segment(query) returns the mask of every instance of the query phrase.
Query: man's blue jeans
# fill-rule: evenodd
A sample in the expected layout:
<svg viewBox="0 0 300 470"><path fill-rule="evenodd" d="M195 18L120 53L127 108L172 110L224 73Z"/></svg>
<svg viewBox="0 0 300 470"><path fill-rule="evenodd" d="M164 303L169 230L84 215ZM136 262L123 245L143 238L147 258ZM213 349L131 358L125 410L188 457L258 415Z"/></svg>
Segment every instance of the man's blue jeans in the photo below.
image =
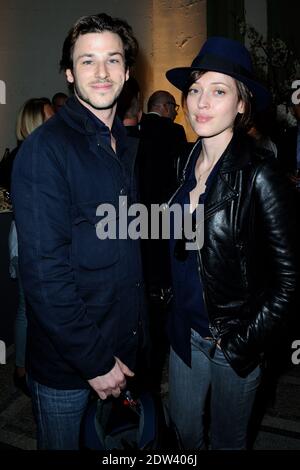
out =
<svg viewBox="0 0 300 470"><path fill-rule="evenodd" d="M209 390L211 390L210 405L210 449L247 449L247 430L257 389L260 382L261 371L259 366L245 378L239 377L228 363L220 349L216 348L213 358L209 356L214 345L211 339L204 339L196 332L192 330L191 338L192 352L192 368L188 367L176 354L172 349L170 354L169 373L169 398L170 416L177 427L184 449L204 449L204 431L203 420L206 401Z"/></svg>
<svg viewBox="0 0 300 470"><path fill-rule="evenodd" d="M37 445L38 449L56 450L79 450L79 445L80 427L82 418L88 402L90 390L86 389L66 390L61 390L55 389L42 385L35 381L29 376L28 383L31 393L34 414L37 425Z"/></svg>

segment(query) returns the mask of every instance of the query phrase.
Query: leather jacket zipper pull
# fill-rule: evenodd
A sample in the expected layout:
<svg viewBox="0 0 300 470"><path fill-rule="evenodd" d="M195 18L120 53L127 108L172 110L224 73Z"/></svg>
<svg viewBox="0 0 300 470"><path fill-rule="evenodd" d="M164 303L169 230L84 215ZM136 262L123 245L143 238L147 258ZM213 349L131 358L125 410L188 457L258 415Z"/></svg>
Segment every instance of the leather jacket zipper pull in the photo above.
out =
<svg viewBox="0 0 300 470"><path fill-rule="evenodd" d="M217 341L215 340L213 340L212 345L209 351L209 355L211 359L212 358L213 359L214 357L217 345Z"/></svg>

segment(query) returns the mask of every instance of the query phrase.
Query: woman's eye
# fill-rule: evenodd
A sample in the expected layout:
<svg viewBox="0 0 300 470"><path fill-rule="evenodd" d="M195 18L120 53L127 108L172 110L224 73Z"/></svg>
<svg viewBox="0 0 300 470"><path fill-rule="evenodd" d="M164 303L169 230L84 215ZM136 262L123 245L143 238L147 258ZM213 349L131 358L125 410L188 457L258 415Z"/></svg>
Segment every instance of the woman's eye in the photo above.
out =
<svg viewBox="0 0 300 470"><path fill-rule="evenodd" d="M194 94L198 93L198 90L195 88L190 88L188 92L190 94Z"/></svg>
<svg viewBox="0 0 300 470"><path fill-rule="evenodd" d="M221 96L225 94L225 91L220 89L219 89L215 91L215 94L219 96Z"/></svg>

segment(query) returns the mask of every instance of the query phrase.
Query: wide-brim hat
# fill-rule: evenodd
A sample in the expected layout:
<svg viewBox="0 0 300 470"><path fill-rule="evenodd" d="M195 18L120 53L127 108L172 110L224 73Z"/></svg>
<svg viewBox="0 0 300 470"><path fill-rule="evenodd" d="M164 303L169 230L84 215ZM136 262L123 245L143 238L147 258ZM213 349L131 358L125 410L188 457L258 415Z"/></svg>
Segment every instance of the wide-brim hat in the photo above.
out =
<svg viewBox="0 0 300 470"><path fill-rule="evenodd" d="M190 67L182 67L174 68L166 72L167 79L177 88L182 91L186 88L190 75L192 71L210 71L219 72L230 76L238 80L246 85L252 94L256 109L261 110L266 108L270 103L271 99L271 95L265 87L257 81L254 75L251 57L249 52L243 44L234 40L222 37L209 37L193 61Z"/></svg>

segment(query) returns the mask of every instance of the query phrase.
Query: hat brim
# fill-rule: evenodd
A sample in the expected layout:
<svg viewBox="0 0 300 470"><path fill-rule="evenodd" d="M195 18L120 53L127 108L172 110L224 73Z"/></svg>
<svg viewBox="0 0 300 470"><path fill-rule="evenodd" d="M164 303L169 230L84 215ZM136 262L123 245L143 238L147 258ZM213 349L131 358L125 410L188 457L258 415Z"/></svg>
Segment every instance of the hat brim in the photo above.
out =
<svg viewBox="0 0 300 470"><path fill-rule="evenodd" d="M269 91L262 85L258 82L242 75L237 73L232 72L228 73L228 71L221 68L216 67L212 67L208 68L199 66L201 67L180 67L172 69L166 72L166 76L169 82L177 88L182 91L184 91L187 85L191 72L196 71L210 71L222 73L228 75L245 84L253 95L254 104L256 109L261 111L269 106L271 102L271 95Z"/></svg>

